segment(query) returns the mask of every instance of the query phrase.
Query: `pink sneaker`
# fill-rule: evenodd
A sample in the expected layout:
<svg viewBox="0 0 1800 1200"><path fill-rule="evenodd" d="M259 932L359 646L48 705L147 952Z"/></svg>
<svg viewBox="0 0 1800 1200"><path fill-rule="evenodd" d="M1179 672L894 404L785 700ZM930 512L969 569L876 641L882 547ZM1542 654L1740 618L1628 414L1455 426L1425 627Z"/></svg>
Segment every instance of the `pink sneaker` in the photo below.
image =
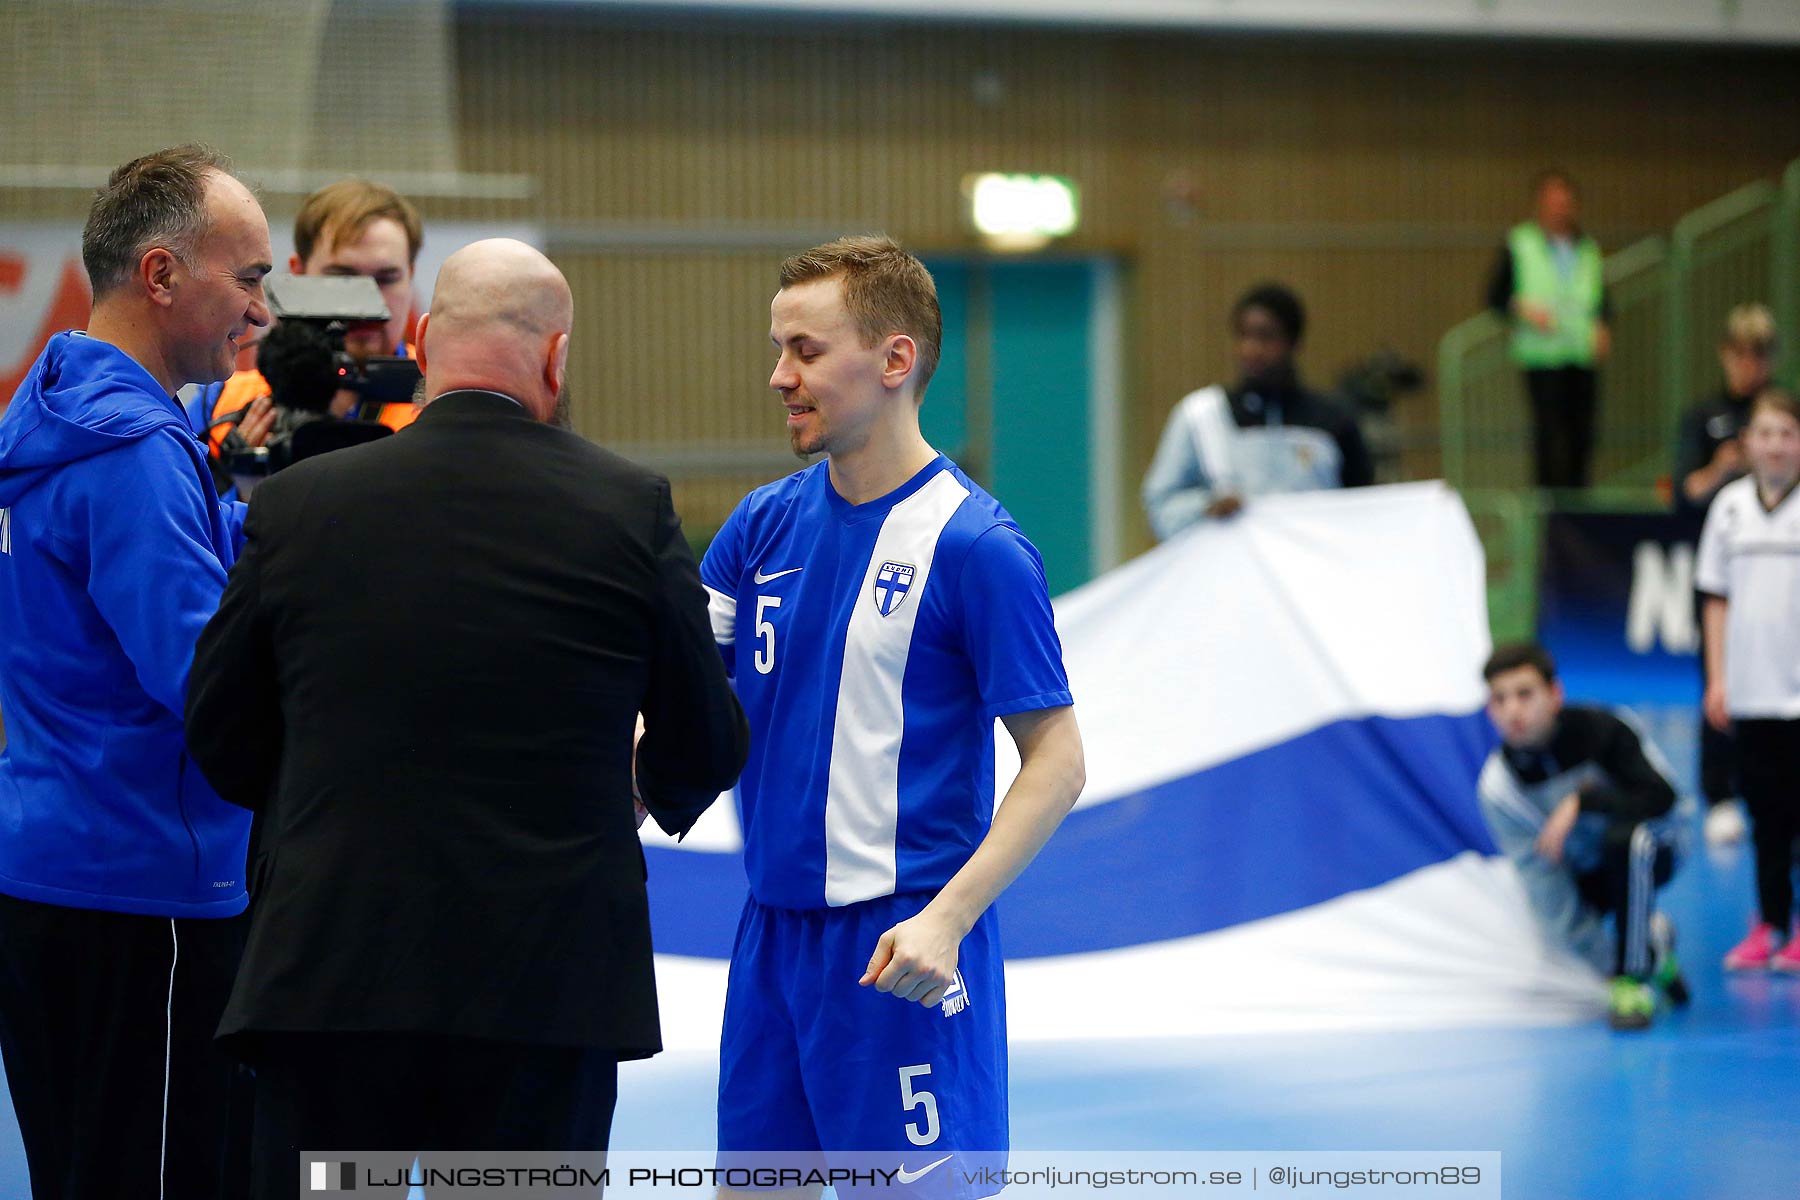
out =
<svg viewBox="0 0 1800 1200"><path fill-rule="evenodd" d="M1724 969L1733 971L1762 969L1769 966L1774 953L1775 930L1771 924L1759 923L1753 926L1749 934L1724 957Z"/></svg>
<svg viewBox="0 0 1800 1200"><path fill-rule="evenodd" d="M1771 970L1791 974L1800 975L1800 936L1789 937L1783 948L1771 957L1768 964Z"/></svg>

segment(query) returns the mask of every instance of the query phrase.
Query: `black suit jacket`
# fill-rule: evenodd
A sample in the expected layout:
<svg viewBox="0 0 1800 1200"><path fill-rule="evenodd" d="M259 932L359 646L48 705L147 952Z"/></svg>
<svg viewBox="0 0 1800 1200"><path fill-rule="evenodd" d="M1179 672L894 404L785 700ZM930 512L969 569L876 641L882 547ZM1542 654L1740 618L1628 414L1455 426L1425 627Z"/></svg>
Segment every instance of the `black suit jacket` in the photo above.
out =
<svg viewBox="0 0 1800 1200"><path fill-rule="evenodd" d="M504 395L470 391L445 394L397 436L299 463L258 486L250 506L246 547L195 653L186 713L190 751L222 797L262 813L247 950L219 1032L253 1060L257 1035L275 1032L416 1032L614 1049L625 1059L660 1050L643 858L634 826L631 787L634 714L647 719L636 770L645 803L665 830L682 833L743 768L749 731L714 644L697 570L671 505L668 482L567 432L539 423Z"/></svg>

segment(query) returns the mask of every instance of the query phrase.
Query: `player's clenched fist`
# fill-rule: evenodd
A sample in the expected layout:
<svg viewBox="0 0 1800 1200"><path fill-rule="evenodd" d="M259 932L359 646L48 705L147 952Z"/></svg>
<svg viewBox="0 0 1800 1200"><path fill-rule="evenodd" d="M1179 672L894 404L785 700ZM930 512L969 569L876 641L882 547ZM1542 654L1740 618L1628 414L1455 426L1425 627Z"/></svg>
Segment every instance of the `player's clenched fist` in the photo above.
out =
<svg viewBox="0 0 1800 1200"><path fill-rule="evenodd" d="M937 1004L955 978L961 936L951 924L938 918L929 909L892 927L882 934L859 984L892 994L902 1000L916 1001L927 1007Z"/></svg>

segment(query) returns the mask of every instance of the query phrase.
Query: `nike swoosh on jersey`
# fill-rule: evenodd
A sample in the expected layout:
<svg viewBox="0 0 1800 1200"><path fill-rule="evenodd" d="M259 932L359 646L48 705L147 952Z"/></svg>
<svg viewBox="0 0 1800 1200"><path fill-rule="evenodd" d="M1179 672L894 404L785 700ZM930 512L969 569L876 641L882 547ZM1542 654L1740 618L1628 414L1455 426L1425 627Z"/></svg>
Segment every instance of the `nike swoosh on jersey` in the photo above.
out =
<svg viewBox="0 0 1800 1200"><path fill-rule="evenodd" d="M794 568L765 575L759 566L753 577L754 581L757 585L765 584L781 577L802 571L804 568Z"/></svg>
<svg viewBox="0 0 1800 1200"><path fill-rule="evenodd" d="M909 1185L926 1175L949 1160L954 1154L944 1156L944 1157L916 1171L908 1171L902 1163L897 1170L895 1176L896 1182L903 1185Z"/></svg>

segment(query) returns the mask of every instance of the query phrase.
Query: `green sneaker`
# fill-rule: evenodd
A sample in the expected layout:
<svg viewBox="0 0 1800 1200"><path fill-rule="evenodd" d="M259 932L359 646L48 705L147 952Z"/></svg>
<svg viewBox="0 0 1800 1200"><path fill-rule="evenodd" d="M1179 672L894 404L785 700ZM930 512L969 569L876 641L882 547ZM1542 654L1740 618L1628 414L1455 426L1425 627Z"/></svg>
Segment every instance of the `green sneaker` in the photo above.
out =
<svg viewBox="0 0 1800 1200"><path fill-rule="evenodd" d="M1653 967L1652 984L1663 993L1674 1007L1683 1008L1690 1002L1690 993L1675 953L1675 934L1672 922L1660 911L1652 914L1649 930Z"/></svg>
<svg viewBox="0 0 1800 1200"><path fill-rule="evenodd" d="M1628 976L1619 976L1612 979L1609 1003L1609 1017L1612 1028L1616 1030L1640 1030L1650 1026L1656 1007L1655 994L1648 984Z"/></svg>

